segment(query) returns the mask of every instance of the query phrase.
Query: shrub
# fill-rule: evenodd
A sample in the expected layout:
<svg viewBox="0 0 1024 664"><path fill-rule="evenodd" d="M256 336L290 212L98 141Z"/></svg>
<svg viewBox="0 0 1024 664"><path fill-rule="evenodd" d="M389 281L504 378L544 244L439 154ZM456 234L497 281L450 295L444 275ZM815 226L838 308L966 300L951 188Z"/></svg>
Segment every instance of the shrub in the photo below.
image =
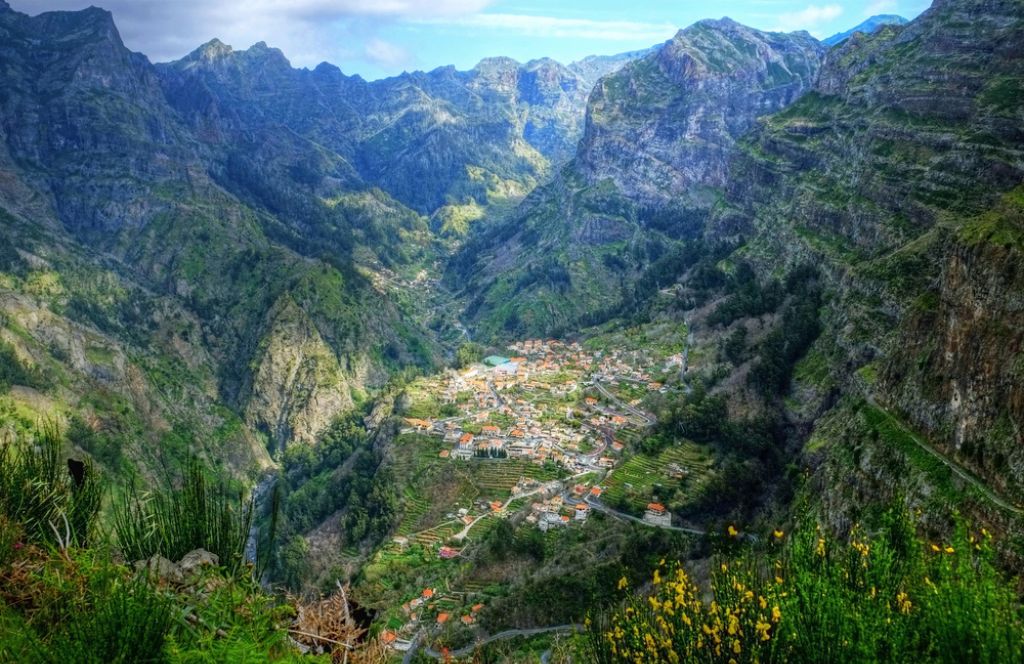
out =
<svg viewBox="0 0 1024 664"><path fill-rule="evenodd" d="M594 661L601 662L897 662L1010 662L1024 659L1024 619L1015 593L992 564L988 533L959 530L949 543L930 543L915 538L904 517L893 519L873 538L856 528L845 541L831 539L812 528L802 530L787 543L780 531L769 536L777 550L768 555L745 554L715 563L710 581L710 600L682 568L661 566L655 571L650 595L629 595L621 609L590 621L586 644Z"/></svg>
<svg viewBox="0 0 1024 664"><path fill-rule="evenodd" d="M218 555L222 566L237 571L245 561L245 549L252 522L253 504L242 499L241 495L232 498L225 489L212 483L197 460L193 459L186 463L182 485L179 490L167 489L142 494L133 483L126 489L123 500L114 506L114 526L122 552L128 560L145 559L157 554L177 561L190 551L201 548Z"/></svg>
<svg viewBox="0 0 1024 664"><path fill-rule="evenodd" d="M40 427L33 441L26 436L0 442L0 513L10 520L21 524L29 541L42 544L87 545L101 504L102 490L92 461L79 462L65 458L62 454L63 438L57 426L51 423ZM78 476L71 475L73 467Z"/></svg>

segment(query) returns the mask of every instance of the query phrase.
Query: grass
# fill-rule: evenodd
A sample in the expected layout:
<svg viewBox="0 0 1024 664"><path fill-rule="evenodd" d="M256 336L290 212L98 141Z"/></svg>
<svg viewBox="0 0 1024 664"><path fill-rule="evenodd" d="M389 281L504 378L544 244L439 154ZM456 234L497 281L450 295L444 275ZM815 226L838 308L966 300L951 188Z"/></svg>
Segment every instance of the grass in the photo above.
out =
<svg viewBox="0 0 1024 664"><path fill-rule="evenodd" d="M633 513L641 513L652 499L668 500L676 493L676 489L681 483L687 495L695 496L700 485L709 474L711 464L703 451L691 442L669 447L654 457L643 454L634 455L613 471L604 483L604 499L610 504L627 506ZM675 463L688 472L682 481L671 479L668 475L668 465Z"/></svg>
<svg viewBox="0 0 1024 664"><path fill-rule="evenodd" d="M178 490L155 491L147 494L140 493L135 485L130 485L125 492L122 501L115 506L114 522L119 544L124 555L130 560L143 560L157 554L173 560L178 560L191 551L202 548L217 555L224 566L237 571L244 563L244 552L252 521L252 503L228 496L225 490L211 482L196 459L187 463L182 485Z"/></svg>
<svg viewBox="0 0 1024 664"><path fill-rule="evenodd" d="M102 499L103 490L97 479L96 471L91 461L73 462L62 455L64 439L56 424L50 423L39 428L34 437L21 436L12 440L0 441L0 514L12 521L21 524L29 541L44 545L58 544L64 547L73 544L83 546L90 542ZM68 470L73 465L78 473L74 477Z"/></svg>

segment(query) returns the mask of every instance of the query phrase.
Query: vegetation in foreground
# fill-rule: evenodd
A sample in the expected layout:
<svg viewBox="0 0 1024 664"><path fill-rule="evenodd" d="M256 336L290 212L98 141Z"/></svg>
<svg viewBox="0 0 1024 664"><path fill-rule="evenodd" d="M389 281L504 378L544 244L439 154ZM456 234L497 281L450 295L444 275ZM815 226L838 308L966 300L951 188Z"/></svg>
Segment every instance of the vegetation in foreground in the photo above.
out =
<svg viewBox="0 0 1024 664"><path fill-rule="evenodd" d="M616 610L589 620L585 650L587 659L602 663L717 662L1016 662L1024 660L1024 616L1015 589L993 566L990 534L982 528L977 533L961 526L950 542L930 542L917 538L906 516L889 516L873 536L856 527L844 541L832 538L813 527L804 527L791 536L775 530L765 551L728 554L715 562L707 588L697 583L682 567L661 565L655 570L648 592L630 594ZM619 588L628 592L625 578Z"/></svg>
<svg viewBox="0 0 1024 664"><path fill-rule="evenodd" d="M0 661L36 663L77 662L85 663L170 662L175 663L329 661L342 642L357 643L361 631L349 621L324 620L321 602L307 603L270 596L261 589L250 565L240 562L250 510L227 497L193 465L184 479L183 497L176 500L169 490L130 494L115 512L116 534L103 531L99 518L104 482L91 464L79 465L62 455L64 440L55 427L42 427L34 438L0 441ZM364 642L350 650L349 663L379 662L384 658L378 642ZM206 562L187 567L185 561L198 548ZM295 647L294 639L319 655L305 656ZM125 557L149 561L130 565ZM221 554L204 550L210 545Z"/></svg>

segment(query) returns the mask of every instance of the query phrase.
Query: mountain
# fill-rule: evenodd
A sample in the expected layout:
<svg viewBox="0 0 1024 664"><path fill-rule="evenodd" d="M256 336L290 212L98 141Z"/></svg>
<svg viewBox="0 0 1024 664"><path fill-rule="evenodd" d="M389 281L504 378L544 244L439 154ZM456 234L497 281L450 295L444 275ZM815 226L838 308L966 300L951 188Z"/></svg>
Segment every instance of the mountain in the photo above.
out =
<svg viewBox="0 0 1024 664"><path fill-rule="evenodd" d="M262 43L238 52L215 39L177 62L157 66L168 100L212 149L244 162L252 156L231 151L256 149L239 138L256 130L275 133L277 140L291 140L303 154L326 150L337 163L327 172L338 186L349 187L356 182L379 188L418 213L430 215L447 206L516 202L571 156L580 135L587 96L598 78L632 60L633 54L589 59L568 67L547 58L522 64L508 58L488 58L466 73L447 67L371 82L347 75L325 62L313 70L293 69L281 52ZM276 173L255 189L274 184L280 174Z"/></svg>
<svg viewBox="0 0 1024 664"><path fill-rule="evenodd" d="M652 262L666 255L678 241L699 235L729 178L732 147L763 116L787 107L813 86L826 49L807 33L764 33L724 19L700 22L684 30L660 48L601 80L590 97L583 136L575 157L549 184L533 192L514 214L466 244L452 265L453 281L464 285L471 301L467 312L485 335L543 334L578 323L578 316L603 309Z"/></svg>
<svg viewBox="0 0 1024 664"><path fill-rule="evenodd" d="M1 104L4 182L0 189L6 246L13 247L3 336L25 363L50 372L51 390L22 399L28 406L54 401L119 436L145 435L136 444L148 452L178 449L191 436L223 447L217 458L250 458L232 468L246 471L267 463L267 453L294 439L309 440L331 419L353 403L353 395L386 380L388 362L431 362L433 350L423 331L401 324L397 307L377 290L353 258L373 230L366 218L387 224L386 237L403 238L413 254L429 244L425 220L373 190L351 191L343 205L324 203L308 185L285 200L252 199L232 180L237 195L223 186L222 165L166 100L157 68L123 46L110 14L97 9L26 16L6 8L0 11L5 89ZM277 156L295 176L299 164L318 155L298 154L286 135L278 143ZM301 245L302 224L330 230L332 241L314 249ZM283 338L297 352L290 362L270 355L275 338ZM41 277L54 285L42 290L31 286ZM353 315L372 300L373 315Z"/></svg>
<svg viewBox="0 0 1024 664"><path fill-rule="evenodd" d="M56 407L85 422L100 438L79 443L114 450L112 465L154 469L185 453L193 439L232 473L253 473L293 441L313 443L334 419L354 410L402 369L433 367L462 335L452 312L438 311L438 295L421 279L443 255L440 238L464 235L475 213L514 205L570 155L582 131L584 104L597 78L630 62L634 54L589 58L570 68L548 59L521 64L505 58L486 59L467 73L447 67L369 83L325 63L313 70L292 68L283 53L262 43L240 52L215 39L176 62L155 65L124 47L110 12L95 8L27 16L2 3L0 17L3 92L0 96L0 207L4 245L2 351L37 379L13 389L7 411L19 413L23 426Z"/></svg>
<svg viewBox="0 0 1024 664"><path fill-rule="evenodd" d="M1016 305L1022 288L1012 265L1020 265L1020 188L1024 180L1024 138L1019 125L1024 58L1014 45L1023 41L1020 3L984 0L941 0L904 28L845 42L831 51L814 90L784 112L766 119L740 144L727 197L729 204L710 226L711 233L734 232L738 215L748 240L742 251L768 273L802 261L823 266L835 291L826 312L823 350L835 363L834 375L848 393L865 395L869 404L861 415L834 417L847 423L849 444L827 435L834 445L852 444L865 455L883 455L869 467L851 472L839 451L830 455L835 490L827 500L833 510L852 496L887 496L903 490L926 502L912 480L885 466L883 448L863 427L881 417L874 408L885 409L1012 501L1024 496L1024 467L1021 463L1021 398L1014 357L1022 342ZM984 500L975 501L974 511L1003 522L1011 514ZM837 410L847 416L852 401Z"/></svg>
<svg viewBox="0 0 1024 664"><path fill-rule="evenodd" d="M1024 496L1020 400L1015 356L1021 346L1018 321L1020 190L1024 177L1021 125L1020 3L991 0L942 0L909 25L845 41L826 54L806 36L763 35L726 22L701 23L682 32L663 49L604 79L592 95L584 137L576 157L551 184L534 192L506 222L468 244L452 265L452 283L467 284L468 316L482 335L504 336L556 332L621 318L640 322L658 310L665 295L712 352L727 335L775 334L739 346L740 372L712 360L707 375L740 412L761 408L750 387L767 381L772 395L790 389L787 364L809 352L818 384L801 384L811 397L797 416L818 446L850 441L861 453L878 455L868 468L853 469L844 451L819 452L821 494L833 518L872 497L905 490L925 502L929 475L892 475L902 464L876 442L887 417L919 435L1011 501ZM829 293L820 310L821 337L807 349L800 312L782 313L790 299L779 291L803 279L812 265ZM1006 513L984 501L970 501L972 510L1005 523ZM747 60L741 53L770 54ZM777 71L788 84L771 81Z"/></svg>
<svg viewBox="0 0 1024 664"><path fill-rule="evenodd" d="M871 34L887 26L902 26L907 24L908 20L898 15L891 15L884 14L872 16L848 31L837 33L821 41L828 46L834 46L844 41L856 33Z"/></svg>
<svg viewBox="0 0 1024 664"><path fill-rule="evenodd" d="M108 649L111 659L297 659L288 638L314 649L358 640L359 624L371 630L351 657L381 659L387 643L439 657L678 661L690 652L784 661L1019 660L1024 645L1019 586L1008 578L1024 566L1024 8L1020 0L939 0L911 23L863 32L829 47L805 33L766 33L724 19L697 22L655 49L570 63L487 58L467 73L447 67L368 83L327 64L300 70L264 42L239 52L215 39L176 62L155 65L124 47L110 14L99 9L25 16L0 1L0 623L0 659L29 652L57 662ZM262 591L260 581L301 591L337 593L319 602L281 604ZM113 523L112 547L91 524ZM545 634L583 623L585 633Z"/></svg>

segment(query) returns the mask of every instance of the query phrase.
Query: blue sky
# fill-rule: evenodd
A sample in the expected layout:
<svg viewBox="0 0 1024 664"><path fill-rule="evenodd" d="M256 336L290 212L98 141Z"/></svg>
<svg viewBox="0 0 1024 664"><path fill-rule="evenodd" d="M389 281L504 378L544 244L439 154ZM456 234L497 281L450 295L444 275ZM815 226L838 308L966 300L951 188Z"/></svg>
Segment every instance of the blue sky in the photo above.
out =
<svg viewBox="0 0 1024 664"><path fill-rule="evenodd" d="M337 65L345 72L371 79L415 69L428 69L449 64L465 70L486 56L505 55L521 61L546 56L567 62L592 54L609 54L644 48L669 39L677 30L703 18L729 17L758 29L787 31L805 29L820 38L848 29L875 13L896 13L912 19L931 4L928 0L722 0L715 3L673 0L9 0L15 9L33 14L52 9L78 9L94 3L112 11L127 45L159 62L180 57L214 36L240 50L260 40L282 49L294 65L311 67L325 60Z"/></svg>

